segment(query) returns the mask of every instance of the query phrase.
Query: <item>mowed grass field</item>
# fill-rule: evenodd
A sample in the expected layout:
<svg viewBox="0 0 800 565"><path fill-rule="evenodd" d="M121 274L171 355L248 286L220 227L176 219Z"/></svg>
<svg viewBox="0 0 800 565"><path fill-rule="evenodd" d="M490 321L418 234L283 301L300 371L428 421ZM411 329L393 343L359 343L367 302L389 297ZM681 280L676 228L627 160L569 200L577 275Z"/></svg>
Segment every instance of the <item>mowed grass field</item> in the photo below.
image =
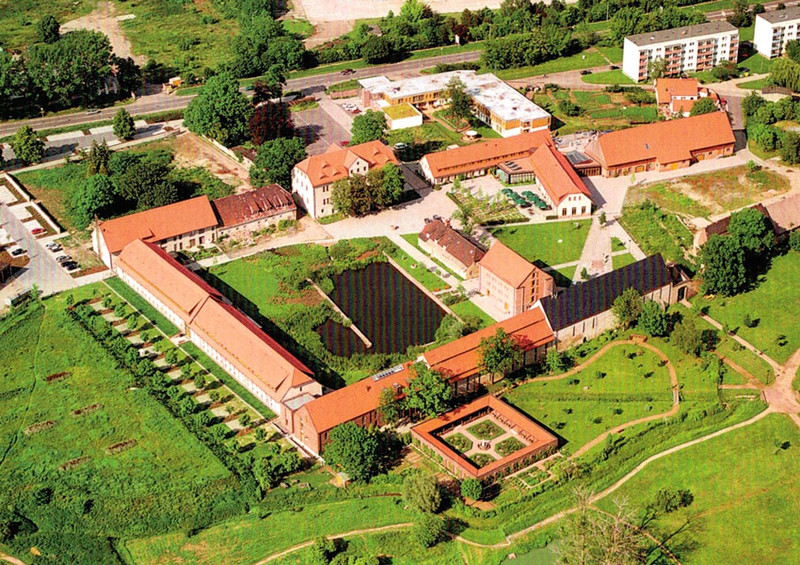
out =
<svg viewBox="0 0 800 565"><path fill-rule="evenodd" d="M53 14L60 23L85 15L92 11L97 5L97 0L48 0L45 4L37 0L0 0L0 47L8 49L18 49L30 44L36 40L36 24L45 14Z"/></svg>
<svg viewBox="0 0 800 565"><path fill-rule="evenodd" d="M702 304L708 307L708 315L721 323L727 323L731 329L737 328L737 334L780 363L785 362L800 346L800 287L797 283L800 278L800 254L789 251L786 255L775 257L768 272L763 276L763 280L751 291L732 297L717 296L712 300L696 297ZM745 326L744 321L745 314L757 323L752 328ZM780 346L778 342L783 335L786 345Z"/></svg>
<svg viewBox="0 0 800 565"><path fill-rule="evenodd" d="M672 404L671 386L667 369L654 352L634 345L615 345L594 362L576 374L554 381L535 380L515 388L503 398L563 437L569 449L573 452L608 429L632 420L669 411Z"/></svg>
<svg viewBox="0 0 800 565"><path fill-rule="evenodd" d="M591 220L579 220L577 221L564 221L499 228L492 231L493 235L510 248L531 262L540 262L548 266L553 266L579 260L590 226Z"/></svg>
<svg viewBox="0 0 800 565"><path fill-rule="evenodd" d="M63 294L30 311L26 317L0 326L0 449L4 452L0 477L0 505L14 504L39 527L41 536L57 536L66 523L71 535L102 538L152 533L180 527L189 514L196 515L201 505L210 510L218 497L231 495L238 484L226 467L143 389L131 388L127 372L117 369L112 358L65 314ZM44 487L53 489L52 501L45 507L32 501L33 493ZM133 439L134 447L113 455L108 447ZM30 425L50 421L49 428L31 434ZM73 411L93 405L91 413L76 416ZM71 468L60 468L63 464L81 458L86 458ZM66 372L65 376L48 382L47 376ZM89 293L87 286L75 292ZM30 545L38 543L34 535Z"/></svg>
<svg viewBox="0 0 800 565"><path fill-rule="evenodd" d="M753 424L691 447L653 462L611 496L597 503L602 509L610 510L613 496L627 498L630 507L643 511L654 499L659 488L690 489L695 501L687 508L659 516L645 528L662 541L679 531L668 545L680 548L679 557L684 565L710 565L740 563L777 564L797 563L800 552L800 536L796 535L796 525L800 517L800 483L796 480L800 470L800 431L786 415L772 414Z"/></svg>
<svg viewBox="0 0 800 565"><path fill-rule="evenodd" d="M126 546L135 563L158 565L176 563L207 565L223 563L251 563L305 541L312 540L320 536L413 521L414 515L403 508L403 504L399 497L385 496L322 504L304 508L302 512L284 511L274 513L263 519L251 514L205 530L190 539L181 533L127 541Z"/></svg>

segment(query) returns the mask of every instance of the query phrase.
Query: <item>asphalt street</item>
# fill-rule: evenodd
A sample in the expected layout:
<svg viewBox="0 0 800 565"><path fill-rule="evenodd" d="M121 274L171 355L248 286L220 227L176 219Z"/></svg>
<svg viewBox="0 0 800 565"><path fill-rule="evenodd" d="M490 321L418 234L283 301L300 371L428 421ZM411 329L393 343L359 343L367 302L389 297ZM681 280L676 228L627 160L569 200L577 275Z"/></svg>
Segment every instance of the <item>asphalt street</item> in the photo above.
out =
<svg viewBox="0 0 800 565"><path fill-rule="evenodd" d="M440 63L450 63L479 60L481 51L472 51L417 60L377 66L357 70L354 74L343 76L340 71L288 80L285 91L304 90L315 92L323 90L326 86L352 78L364 78L377 75L402 73L406 76L416 75L421 69L430 67ZM112 119L120 107L111 107L98 111L69 114L9 122L0 123L0 137L10 135L23 125L28 125L37 130L58 128ZM196 95L179 96L162 93L142 95L136 100L124 106L134 117L152 113L185 108Z"/></svg>

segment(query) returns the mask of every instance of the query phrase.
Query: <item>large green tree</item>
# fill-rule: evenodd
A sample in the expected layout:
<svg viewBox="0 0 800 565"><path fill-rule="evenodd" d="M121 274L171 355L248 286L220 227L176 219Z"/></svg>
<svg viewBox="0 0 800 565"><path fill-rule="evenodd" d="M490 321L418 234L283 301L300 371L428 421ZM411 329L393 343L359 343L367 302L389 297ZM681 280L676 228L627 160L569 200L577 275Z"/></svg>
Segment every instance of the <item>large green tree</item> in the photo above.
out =
<svg viewBox="0 0 800 565"><path fill-rule="evenodd" d="M753 208L747 208L731 214L728 226L728 234L737 239L742 247L749 253L756 256L769 252L775 243L775 235L770 222L765 215Z"/></svg>
<svg viewBox="0 0 800 565"><path fill-rule="evenodd" d="M355 117L352 124L350 145L355 145L381 139L384 136L387 125L384 113L371 110L365 112Z"/></svg>
<svg viewBox="0 0 800 565"><path fill-rule="evenodd" d="M419 512L432 513L438 512L442 501L442 497L436 477L433 474L424 472L414 472L407 475L403 482L403 499L406 505Z"/></svg>
<svg viewBox="0 0 800 565"><path fill-rule="evenodd" d="M502 328L498 328L496 332L493 336L482 339L479 346L480 364L481 371L487 374L496 375L504 375L508 372L522 365L524 358L524 352L518 341L515 337L510 335Z"/></svg>
<svg viewBox="0 0 800 565"><path fill-rule="evenodd" d="M324 447L323 456L329 464L338 466L354 480L367 480L379 470L379 444L376 432L362 427L353 422L348 422L337 426L329 433L329 441Z"/></svg>
<svg viewBox="0 0 800 565"><path fill-rule="evenodd" d="M230 73L223 73L210 78L202 88L198 96L189 103L184 115L184 125L192 132L210 137L222 144L229 147L242 143L248 138L250 117L253 113L253 109L246 97L239 90L239 84Z"/></svg>
<svg viewBox="0 0 800 565"><path fill-rule="evenodd" d="M703 346L702 333L697 327L694 318L690 316L685 316L681 321L676 324L670 337L670 341L680 350L686 354L697 356L701 353Z"/></svg>
<svg viewBox="0 0 800 565"><path fill-rule="evenodd" d="M36 132L31 127L26 125L20 128L9 141L9 144L13 150L16 158L26 165L38 162L44 158L45 150L45 145Z"/></svg>
<svg viewBox="0 0 800 565"><path fill-rule="evenodd" d="M297 137L291 138L277 138L263 143L258 149L254 163L250 170L250 179L254 186L262 186L269 183L276 183L287 189L291 188L292 168L306 157L306 150L302 139Z"/></svg>
<svg viewBox="0 0 800 565"><path fill-rule="evenodd" d="M113 119L113 129L114 135L123 140L130 140L136 135L136 129L133 117L130 114L125 108L120 108Z"/></svg>
<svg viewBox="0 0 800 565"><path fill-rule="evenodd" d="M695 101L690 111L690 116L695 116L714 112L718 110L716 102L712 99L708 97Z"/></svg>
<svg viewBox="0 0 800 565"><path fill-rule="evenodd" d="M446 93L446 97L449 102L448 114L454 118L458 119L467 120L471 117L472 102L470 97L467 92L465 83L457 76L454 76L448 83Z"/></svg>
<svg viewBox="0 0 800 565"><path fill-rule="evenodd" d="M451 385L443 375L432 369L422 362L418 362L411 366L411 377L405 390L406 396L405 405L409 408L417 411L430 418L444 412L449 408L452 395Z"/></svg>
<svg viewBox="0 0 800 565"><path fill-rule="evenodd" d="M88 174L93 175L97 174L110 175L110 164L112 153L104 139L99 145L96 141L93 141L89 151L85 159Z"/></svg>
<svg viewBox="0 0 800 565"><path fill-rule="evenodd" d="M747 287L748 281L745 263L746 259L745 252L737 238L729 235L713 236L700 249L700 262L702 266L701 277L703 281L703 288L706 293L721 294L725 296L731 296L743 291Z"/></svg>
<svg viewBox="0 0 800 565"><path fill-rule="evenodd" d="M103 174L96 174L89 177L84 181L71 193L69 198L70 214L76 228L83 229L89 226L95 216L104 216L108 210L116 201L114 184L109 177Z"/></svg>
<svg viewBox="0 0 800 565"><path fill-rule="evenodd" d="M260 104L255 108L254 112L249 121L249 130L252 143L256 145L260 145L267 141L281 137L293 137L295 134L295 128L291 113L287 104L282 102L277 102L267 101Z"/></svg>
<svg viewBox="0 0 800 565"><path fill-rule="evenodd" d="M646 333L654 337L662 337L667 335L668 331L668 322L667 315L662 306L655 301L649 300L644 303L636 326L640 328Z"/></svg>
<svg viewBox="0 0 800 565"><path fill-rule="evenodd" d="M112 175L112 179L116 185L118 194L130 204L141 210L165 205L175 202L179 199L178 189L170 174L173 172L172 155L165 151L153 151L142 154L120 152L114 153L109 164Z"/></svg>
<svg viewBox="0 0 800 565"><path fill-rule="evenodd" d="M617 320L617 324L624 329L626 329L634 325L642 312L643 302L641 295L635 288L628 288L619 296L614 301L612 308L612 312Z"/></svg>

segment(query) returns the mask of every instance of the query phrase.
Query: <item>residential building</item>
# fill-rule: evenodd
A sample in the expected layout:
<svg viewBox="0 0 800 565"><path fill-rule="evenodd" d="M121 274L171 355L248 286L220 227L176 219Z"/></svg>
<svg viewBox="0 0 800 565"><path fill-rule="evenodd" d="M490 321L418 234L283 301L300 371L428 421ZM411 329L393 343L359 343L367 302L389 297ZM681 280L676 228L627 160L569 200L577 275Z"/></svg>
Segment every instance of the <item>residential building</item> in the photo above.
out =
<svg viewBox="0 0 800 565"><path fill-rule="evenodd" d="M240 236L275 225L282 221L297 220L297 207L290 193L277 184L271 184L254 190L217 199L211 203L219 219L219 226L217 230L217 237L225 235Z"/></svg>
<svg viewBox="0 0 800 565"><path fill-rule="evenodd" d="M200 196L172 204L97 223L92 231L92 243L94 251L108 268L113 268L115 259L128 244L138 239L158 245L168 252L175 252L212 242L216 239L217 217L207 196Z"/></svg>
<svg viewBox="0 0 800 565"><path fill-rule="evenodd" d="M702 99L709 98L714 101L717 109L722 109L719 97L715 92L699 85L697 79L691 78L658 78L655 82L657 105L661 113L668 118L679 117L689 117L694 103Z"/></svg>
<svg viewBox="0 0 800 565"><path fill-rule="evenodd" d="M256 323L232 306L219 292L174 259L160 247L136 238L124 248L115 261L114 272L127 284L176 326L199 348L279 417L286 417L284 402L307 395L317 396L322 394L322 386L314 380L312 371L262 330Z"/></svg>
<svg viewBox="0 0 800 565"><path fill-rule="evenodd" d="M726 61L736 62L738 58L739 34L738 29L727 21L712 22L628 36L624 41L623 64L622 69L625 75L638 82L648 78L648 66L651 62L661 59L665 62L665 76L675 76L686 73L708 70Z"/></svg>
<svg viewBox="0 0 800 565"><path fill-rule="evenodd" d="M320 454L329 436L330 431L338 425L351 421L363 426L381 424L379 413L381 391L387 388L393 389L398 400L403 397L403 388L407 386L411 375L410 363L397 366L317 398L306 398L292 414L294 437L312 453ZM553 342L553 337L541 309L535 308L437 348L423 354L422 361L448 378L456 393L474 392L481 383L491 382L494 377L481 374L480 341L493 335L501 328L508 334L516 338L525 353L524 360L525 365L543 360L546 355L546 350Z"/></svg>
<svg viewBox="0 0 800 565"><path fill-rule="evenodd" d="M292 190L297 196L302 207L315 219L334 213L332 198L332 184L338 180L347 178L354 174L366 175L369 170L382 167L388 163L399 164L391 148L379 141L372 141L367 143L343 148L335 144L331 145L325 153L308 157L293 167L292 175Z"/></svg>
<svg viewBox="0 0 800 565"><path fill-rule="evenodd" d="M665 306L690 297L689 277L678 267L666 264L659 253L584 282L575 284L554 295L545 297L538 304L544 312L559 349L565 349L574 344L589 340L616 326L616 320L612 310L613 302L628 288L636 289L645 300L653 300Z"/></svg>
<svg viewBox="0 0 800 565"><path fill-rule="evenodd" d="M794 6L780 10L770 11L756 15L753 44L756 51L765 57L770 59L782 56L787 41L799 39L800 23L800 6Z"/></svg>
<svg viewBox="0 0 800 565"><path fill-rule="evenodd" d="M469 239L465 237L450 226L450 222L436 219L426 224L418 236L418 246L441 262L447 267L463 278L467 279L478 277L478 262L484 257L484 251Z"/></svg>
<svg viewBox="0 0 800 565"><path fill-rule="evenodd" d="M492 299L496 307L505 313L516 315L527 309L539 299L550 295L554 290L554 278L519 255L497 239L479 263L479 291Z"/></svg>
<svg viewBox="0 0 800 565"><path fill-rule="evenodd" d="M734 153L735 139L726 112L713 112L679 120L663 121L602 134L588 144L584 151L600 164L603 176L610 177L655 170L660 171L682 168L702 160L730 155Z"/></svg>
<svg viewBox="0 0 800 565"><path fill-rule="evenodd" d="M493 395L486 395L436 418L430 419L411 428L412 440L424 450L433 454L444 467L461 479L472 478L488 483L526 466L555 452L558 445L558 438L514 408ZM489 421L500 427L508 437L513 437L524 446L518 450L480 467L474 464L467 456L453 449L441 438L446 434L479 421ZM503 441L502 435L493 444Z"/></svg>
<svg viewBox="0 0 800 565"><path fill-rule="evenodd" d="M462 70L435 74L394 81L382 76L360 80L362 104L367 108L384 111L394 120L391 108L406 105L419 109L433 109L448 104L447 96L448 84L456 77L465 84L467 94L472 99L474 115L504 137L508 137L532 131L549 129L551 118L550 114L521 94L514 88L490 73L478 75L475 71L466 71Z"/></svg>

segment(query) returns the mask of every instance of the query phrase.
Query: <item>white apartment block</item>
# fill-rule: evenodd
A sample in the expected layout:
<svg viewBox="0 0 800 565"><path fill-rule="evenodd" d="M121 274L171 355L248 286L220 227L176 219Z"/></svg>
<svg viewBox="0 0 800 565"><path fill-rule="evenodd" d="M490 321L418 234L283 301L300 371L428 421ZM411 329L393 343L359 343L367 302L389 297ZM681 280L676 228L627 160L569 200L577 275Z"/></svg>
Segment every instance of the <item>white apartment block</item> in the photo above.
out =
<svg viewBox="0 0 800 565"><path fill-rule="evenodd" d="M783 9L785 10L772 11L757 15L755 22L754 37L754 46L757 52L770 59L782 56L787 41L798 39L798 28L800 28L800 6Z"/></svg>
<svg viewBox="0 0 800 565"><path fill-rule="evenodd" d="M665 76L675 76L685 73L708 70L728 60L737 61L738 57L739 36L738 29L726 21L720 21L629 36L624 39L623 73L637 82L648 78L648 63L662 58L666 63Z"/></svg>

